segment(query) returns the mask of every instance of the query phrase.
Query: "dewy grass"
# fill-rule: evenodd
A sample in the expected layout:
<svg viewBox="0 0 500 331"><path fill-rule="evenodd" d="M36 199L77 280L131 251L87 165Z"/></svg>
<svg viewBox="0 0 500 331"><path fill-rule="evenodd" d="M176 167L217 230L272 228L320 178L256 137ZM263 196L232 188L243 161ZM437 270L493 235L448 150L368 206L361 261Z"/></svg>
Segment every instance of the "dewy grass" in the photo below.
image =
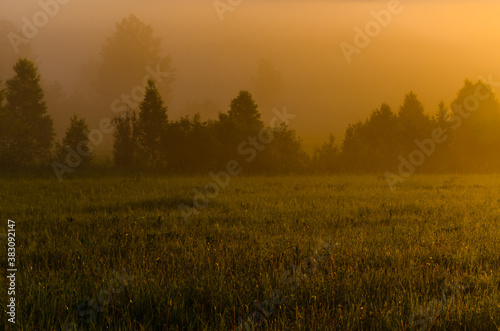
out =
<svg viewBox="0 0 500 331"><path fill-rule="evenodd" d="M237 177L201 212L193 216L189 224L184 223L178 204L192 199L191 189L206 183L205 177L128 177L73 179L59 183L56 179L0 180L0 219L5 220L0 233L6 233L7 219L16 221L17 295L18 308L15 328L22 330L57 330L66 328L88 330L230 330L238 328L238 317L246 318L263 302L273 297L273 291L280 289L284 298L262 322L261 328L275 330L358 329L391 330L428 327L438 330L460 329L495 330L500 324L500 176L488 175L466 176L414 175L392 192L383 177L369 176L293 177ZM283 282L283 274L303 272L297 269L306 258L316 256L317 238L331 238L340 245L296 287ZM121 291L114 291L111 300L105 293L118 272L125 270L128 277ZM0 288L7 289L7 277L0 277ZM6 295L1 295L0 304L6 310ZM95 315L87 322L91 314L80 314L93 308ZM7 242L0 236L4 248ZM6 270L6 258L1 267Z"/></svg>

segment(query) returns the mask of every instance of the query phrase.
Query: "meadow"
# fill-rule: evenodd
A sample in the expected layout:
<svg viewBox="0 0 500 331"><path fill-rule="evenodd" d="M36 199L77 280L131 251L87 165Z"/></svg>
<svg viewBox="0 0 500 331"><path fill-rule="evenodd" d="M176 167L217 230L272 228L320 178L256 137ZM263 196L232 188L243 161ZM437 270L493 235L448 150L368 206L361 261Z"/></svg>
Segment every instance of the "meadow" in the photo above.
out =
<svg viewBox="0 0 500 331"><path fill-rule="evenodd" d="M2 319L0 326L18 330L249 330L500 330L500 175L414 175L392 192L383 176L332 176L236 177L204 208L186 222L179 208L181 204L192 205L194 188L204 186L209 180L209 176L113 176L69 179L59 183L56 179L0 179L0 233L7 232L7 218L16 221L17 299L19 303L15 328L6 321L6 295L0 296ZM1 274L7 269L6 241L2 238L3 252ZM8 287L6 276L0 278L0 291L5 292Z"/></svg>

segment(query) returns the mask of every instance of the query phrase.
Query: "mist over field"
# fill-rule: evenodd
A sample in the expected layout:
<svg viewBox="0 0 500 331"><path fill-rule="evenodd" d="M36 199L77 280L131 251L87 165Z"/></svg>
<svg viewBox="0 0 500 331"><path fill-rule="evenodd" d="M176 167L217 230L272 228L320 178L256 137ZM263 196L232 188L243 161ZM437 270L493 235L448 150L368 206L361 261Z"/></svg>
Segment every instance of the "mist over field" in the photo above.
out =
<svg viewBox="0 0 500 331"><path fill-rule="evenodd" d="M78 91L80 84L86 84L85 75L89 69L81 69L86 65L98 62L103 43L113 32L116 23L131 14L153 27L155 35L162 38L162 53L170 55L176 76L168 112L171 119L196 112L188 105L210 103L211 107L198 107L204 118L216 118L218 111L227 111L230 99L241 89L253 92L264 118L270 118L272 107L288 106L301 119L292 124L302 138L308 151L323 142L331 132L340 139L344 134L347 125L365 117L384 101L395 109L402 104L404 94L412 90L419 96L428 114L434 114L440 101L450 102L466 78L475 80L479 76L500 77L497 56L497 38L499 31L496 14L500 5L493 1L401 1L402 12L392 17L390 23L361 53L352 55L352 62L348 64L338 45L342 42L353 44L356 26L363 28L373 18L369 12L386 9L389 1L243 1L231 11L225 11L222 22L212 1L132 1L69 1L29 43L40 69L43 81L48 84L58 81L66 93ZM261 58L269 58L282 77L282 89L273 104L263 105L255 93L254 80L257 74L258 63ZM30 18L41 8L38 1L23 1L5 0L0 3L0 19L9 20L18 28L22 27L22 16ZM49 110L57 123L57 132L62 135L72 110ZM93 126L101 117L111 115L108 108L83 114ZM2 36L2 55L9 60L2 66L11 67L14 63L12 49ZM6 80L5 69L0 75Z"/></svg>

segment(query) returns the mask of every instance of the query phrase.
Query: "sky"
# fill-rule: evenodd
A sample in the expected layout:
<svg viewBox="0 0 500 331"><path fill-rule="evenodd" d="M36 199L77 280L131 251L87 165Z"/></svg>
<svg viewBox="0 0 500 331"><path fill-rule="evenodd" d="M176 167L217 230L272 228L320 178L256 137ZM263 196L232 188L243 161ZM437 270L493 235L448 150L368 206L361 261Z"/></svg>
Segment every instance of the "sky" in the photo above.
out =
<svg viewBox="0 0 500 331"><path fill-rule="evenodd" d="M171 56L176 75L172 98L168 108L169 119L175 119L187 114L189 103L211 101L222 111L227 111L231 100L241 90L253 90L259 59L268 58L282 75L283 88L274 105L259 108L264 122L273 116L272 107L280 109L286 106L289 113L297 115L290 123L304 140L305 147L309 150L325 141L331 132L341 140L348 124L365 118L384 102L397 111L406 93L415 92L430 115L434 114L440 101L450 104L466 78L474 80L481 76L500 82L499 52L500 48L500 5L499 1L439 0L365 1L273 0L146 0L142 1L116 0L58 0L59 9L28 43L36 55L42 77L47 82L59 81L67 92L74 90L83 64L99 58L102 45L113 32L117 22L132 14L153 27L155 34L163 39L163 52ZM25 19L32 21L45 4L57 0L0 0L0 19L9 20L21 30ZM231 10L218 12L215 5L221 3ZM1 52L13 52L3 41ZM374 20L376 15L386 18L381 25ZM206 118L217 118L213 111L202 115ZM360 30L370 42L358 36ZM352 52L348 56L344 53L347 48Z"/></svg>

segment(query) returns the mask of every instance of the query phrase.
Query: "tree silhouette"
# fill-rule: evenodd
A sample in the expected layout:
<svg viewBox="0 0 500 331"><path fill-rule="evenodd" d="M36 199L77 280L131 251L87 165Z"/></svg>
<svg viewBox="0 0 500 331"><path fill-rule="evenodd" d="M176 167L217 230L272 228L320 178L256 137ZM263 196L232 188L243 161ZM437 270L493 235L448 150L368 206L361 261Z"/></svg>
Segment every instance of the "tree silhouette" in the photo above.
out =
<svg viewBox="0 0 500 331"><path fill-rule="evenodd" d="M175 122L169 124L167 136L168 154L169 167L176 172L186 172L209 171L216 165L217 151L218 144L214 130L214 121L208 121L202 122L200 114L195 114L191 121L188 116L182 118Z"/></svg>
<svg viewBox="0 0 500 331"><path fill-rule="evenodd" d="M88 165L93 157L92 152L92 148L88 140L89 133L89 129L85 119L81 118L77 115L73 115L70 119L70 123L66 131L61 144L57 146L57 157L63 164L69 152L74 155L79 154L79 165L83 166Z"/></svg>
<svg viewBox="0 0 500 331"><path fill-rule="evenodd" d="M400 146L397 134L398 133L397 118L395 114L391 110L390 106L384 103L380 108L373 111L365 126L365 132L364 134L367 146L370 153L369 160L372 170L385 171L394 167L394 163L397 157Z"/></svg>
<svg viewBox="0 0 500 331"><path fill-rule="evenodd" d="M101 50L102 60L97 72L96 89L100 92L104 102L108 104L119 97L126 96L121 100L130 107L140 102L137 97L140 86L146 87L146 78L156 80L161 95L167 102L170 95L170 85L175 77L172 72L170 56L162 58L161 53L162 49L161 38L155 37L151 26L145 24L132 14L116 24L116 29L112 36L107 39ZM163 73L169 72L168 77ZM137 87L137 91L132 90Z"/></svg>
<svg viewBox="0 0 500 331"><path fill-rule="evenodd" d="M326 142L320 147L315 148L313 155L313 164L315 169L321 172L334 172L340 170L340 151L335 142L335 137L331 134L330 134L327 142Z"/></svg>
<svg viewBox="0 0 500 331"><path fill-rule="evenodd" d="M457 160L457 154L455 148L455 133L456 133L450 120L450 116L452 115L446 106L444 102L441 101L438 105L438 109L432 119L434 124L434 130L440 130L437 132L442 132L443 137L446 137L445 141L438 144L436 144L436 151L433 156L426 164L429 164L430 168L437 171L454 171L458 168L456 166Z"/></svg>
<svg viewBox="0 0 500 331"><path fill-rule="evenodd" d="M396 116L387 104L382 104L380 108L373 111L368 119L364 122L360 122L348 126L342 148L342 154L346 169L350 171L386 171L393 168L397 155L399 149L397 120Z"/></svg>
<svg viewBox="0 0 500 331"><path fill-rule="evenodd" d="M2 87L3 85L3 83L0 79L0 111L3 110L4 100L4 91Z"/></svg>
<svg viewBox="0 0 500 331"><path fill-rule="evenodd" d="M500 142L500 104L492 88L485 83L479 81L474 83L470 80L466 80L463 87L459 91L456 98L452 103L452 123L456 131L454 140L457 156L457 165L463 170L490 170L494 168L500 169L500 158L497 153Z"/></svg>
<svg viewBox="0 0 500 331"><path fill-rule="evenodd" d="M130 167L136 164L136 153L137 145L135 129L137 125L137 117L135 112L128 111L124 116L115 118L112 123L115 125L113 151L113 157L115 165L123 167Z"/></svg>
<svg viewBox="0 0 500 331"><path fill-rule="evenodd" d="M273 139L265 148L261 153L263 153L256 162L256 167L259 172L264 173L293 173L303 172L306 168L309 162L308 156L304 151L302 147L302 139L298 137L297 132L289 127L284 123L274 128L267 128L266 136L272 133Z"/></svg>
<svg viewBox="0 0 500 331"><path fill-rule="evenodd" d="M10 136L9 128L11 125L9 115L6 111L4 104L4 95L3 84L0 80L0 168L5 168L7 165L7 160L9 152Z"/></svg>
<svg viewBox="0 0 500 331"><path fill-rule="evenodd" d="M228 112L229 117L234 120L238 123L249 128L255 128L259 129L263 127L263 123L260 119L260 114L257 109L258 107L253 98L251 94L247 91L240 91L237 97L231 101L230 108Z"/></svg>
<svg viewBox="0 0 500 331"><path fill-rule="evenodd" d="M433 127L432 120L424 112L424 108L422 104L414 93L412 92L405 94L403 105L400 107L398 115L398 120L400 128L400 137L402 145L402 153L408 153L415 149L415 139L422 139L430 137Z"/></svg>
<svg viewBox="0 0 500 331"><path fill-rule="evenodd" d="M248 135L253 134L257 134L264 126L260 118L260 114L257 109L258 107L249 91L240 91L237 97L231 101L230 108L228 112L228 120L234 124L237 131L237 135L243 139Z"/></svg>
<svg viewBox="0 0 500 331"><path fill-rule="evenodd" d="M146 90L144 98L140 105L140 110L137 122L137 144L139 161L148 166L157 167L164 166L166 161L165 156L165 146L164 144L168 121L167 114L167 109L164 105L164 102L153 80L149 80Z"/></svg>
<svg viewBox="0 0 500 331"><path fill-rule="evenodd" d="M216 138L219 142L217 158L220 166L224 165L227 161L235 157L238 145L250 136L255 136L260 130L264 128L264 125L260 118L260 114L257 109L258 107L249 91L240 91L237 97L231 101L228 113L220 113L218 122L215 124Z"/></svg>
<svg viewBox="0 0 500 331"><path fill-rule="evenodd" d="M357 121L357 122L353 124L349 124L347 128L342 145L341 154L342 162L345 166L345 170L351 172L366 171L369 164L366 163L367 159L367 154L368 148L365 143L362 131L363 131L364 125L361 121Z"/></svg>
<svg viewBox="0 0 500 331"><path fill-rule="evenodd" d="M2 149L2 162L8 161L15 165L27 165L37 163L48 160L54 137L53 123L51 118L47 113L47 108L44 99L44 93L40 85L40 77L34 64L26 59L19 59L14 68L15 76L6 82L5 98L6 102L2 117L8 125L3 134Z"/></svg>
<svg viewBox="0 0 500 331"><path fill-rule="evenodd" d="M435 123L436 127L442 128L447 134L451 134L451 126L449 120L448 121L449 114L448 110L444 102L441 101L438 105L438 109L433 119Z"/></svg>

